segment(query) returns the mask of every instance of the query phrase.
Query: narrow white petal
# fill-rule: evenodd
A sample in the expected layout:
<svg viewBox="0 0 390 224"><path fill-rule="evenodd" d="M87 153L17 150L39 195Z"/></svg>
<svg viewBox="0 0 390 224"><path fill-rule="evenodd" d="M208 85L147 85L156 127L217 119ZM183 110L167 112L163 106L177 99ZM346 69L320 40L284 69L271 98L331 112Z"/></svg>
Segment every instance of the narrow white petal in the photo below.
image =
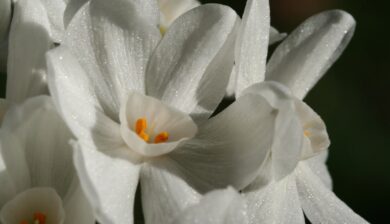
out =
<svg viewBox="0 0 390 224"><path fill-rule="evenodd" d="M178 167L183 173L188 181L200 191L203 192L220 187L224 187L231 185L238 189L242 189L254 180L258 173L259 169L262 165L271 148L273 137L276 112L262 97L257 95L247 94L239 99L225 110L205 123L204 125L199 127L199 131L197 136L186 144L169 154L170 158L176 162Z"/></svg>
<svg viewBox="0 0 390 224"><path fill-rule="evenodd" d="M93 224L95 223L95 219L92 208L87 199L86 196L81 188L80 184L77 182L74 189L63 199L64 209L66 213L64 224L74 224L78 223L83 224Z"/></svg>
<svg viewBox="0 0 390 224"><path fill-rule="evenodd" d="M281 33L276 29L274 27L270 27L269 40L269 45L271 45L280 41L284 39L287 35L286 33Z"/></svg>
<svg viewBox="0 0 390 224"><path fill-rule="evenodd" d="M55 42L59 43L63 41L65 31L64 20L64 14L67 3L67 0L40 0L40 1L44 7L47 15L50 26L50 30L49 31L52 38Z"/></svg>
<svg viewBox="0 0 390 224"><path fill-rule="evenodd" d="M237 72L237 78L236 95L239 96L243 90L255 83L263 81L265 76L266 61L269 41L270 19L269 3L268 0L248 0L245 9L241 25L236 44L235 55L235 60Z"/></svg>
<svg viewBox="0 0 390 224"><path fill-rule="evenodd" d="M34 213L39 212L46 216L46 223L55 223L62 224L65 218L65 214L62 203L61 199L54 189L50 188L33 188L23 192L19 194L6 204L1 210L0 219L2 223L7 224L19 223L23 220L30 220L34 217Z"/></svg>
<svg viewBox="0 0 390 224"><path fill-rule="evenodd" d="M4 130L0 130L0 183L1 181L0 190L0 208L9 200L18 193L30 187L30 178L24 152L21 145L15 136Z"/></svg>
<svg viewBox="0 0 390 224"><path fill-rule="evenodd" d="M288 36L284 42L278 46L267 65L267 70L266 79L281 82L290 88L295 96L300 99L304 98L308 92L324 74L333 63L335 62L349 42L353 34L355 26L355 22L351 15L345 12L338 10L324 12L311 17L302 24Z"/></svg>
<svg viewBox="0 0 390 224"><path fill-rule="evenodd" d="M201 196L182 179L177 175L175 175L176 170L172 170L170 166L170 160L166 158L162 158L153 161L149 164L142 166L140 180L141 178L142 199L143 211L145 219L145 223L149 224L160 223L171 223L174 217L178 216L183 210L193 204L198 203Z"/></svg>
<svg viewBox="0 0 390 224"><path fill-rule="evenodd" d="M302 209L300 203L294 174L277 181L269 184L261 189L251 188L251 186L244 191L245 196L248 204L248 214L250 219L250 223L254 224L263 223L280 223L303 224L305 223Z"/></svg>
<svg viewBox="0 0 390 224"><path fill-rule="evenodd" d="M22 147L25 153L25 157L29 170L32 187L50 187L55 189L61 197L66 194L75 176L75 172L72 163L72 149L68 141L73 137L71 133L55 108L51 98L47 96L40 96L28 100L23 104L10 109L6 116L4 124L7 129L12 130L17 140ZM20 122L9 122L6 120L17 120Z"/></svg>
<svg viewBox="0 0 390 224"><path fill-rule="evenodd" d="M177 19L163 38L153 55L148 66L146 80L147 94L159 99L168 104L186 113L192 114L194 117L199 116L206 117L210 116L224 95L233 64L233 45L238 18L237 14L231 9L225 6L213 4L207 4L190 11Z"/></svg>
<svg viewBox="0 0 390 224"><path fill-rule="evenodd" d="M332 224L347 223L355 223L353 224L369 223L354 212L343 202L328 188L324 184L307 166L303 166L299 165L296 176L297 180L297 185L301 201L305 214L312 223L328 223Z"/></svg>
<svg viewBox="0 0 390 224"><path fill-rule="evenodd" d="M246 211L246 204L244 199L240 195L240 194L231 188L224 190L219 190L211 192L205 195L198 204L192 206L183 211L179 216L175 218L173 224L196 224L200 223L205 224L245 224L249 223Z"/></svg>
<svg viewBox="0 0 390 224"><path fill-rule="evenodd" d="M20 0L15 3L14 12L10 33L9 42L9 50L7 70L8 78L7 76L6 99L11 103L22 103L26 98L47 93L46 75L45 54L47 50L51 47L52 43L49 33L50 27L45 9L39 0Z"/></svg>
<svg viewBox="0 0 390 224"><path fill-rule="evenodd" d="M0 127L3 121L3 119L6 113L8 106L8 104L6 100L2 98L0 98Z"/></svg>
<svg viewBox="0 0 390 224"><path fill-rule="evenodd" d="M133 223L133 213L134 199L139 177L139 165L133 164L127 160L111 157L98 151L99 150L81 144L75 145L74 152L75 153L74 162L84 191L90 203L93 207L94 212L98 221L105 224L128 223Z"/></svg>
<svg viewBox="0 0 390 224"><path fill-rule="evenodd" d="M0 43L6 39L8 35L8 31L11 20L11 0L2 0L0 3Z"/></svg>
<svg viewBox="0 0 390 224"><path fill-rule="evenodd" d="M64 13L64 26L67 27L72 19L78 11L83 5L89 1L90 0L67 0L67 4Z"/></svg>
<svg viewBox="0 0 390 224"><path fill-rule="evenodd" d="M67 29L67 37L64 44L69 47L71 51L76 57L85 71L93 89L100 90L95 92L97 96L100 100L105 110L112 118L118 115L121 97L130 90L134 90L144 93L145 73L146 65L151 54L160 39L160 33L157 27L158 20L154 23L151 18L144 18L148 15L158 14L158 7L156 1L96 0L87 3L80 9L72 20Z"/></svg>
<svg viewBox="0 0 390 224"><path fill-rule="evenodd" d="M102 93L100 89L93 88L88 77L73 56L65 48L61 46L49 52L47 58L49 78L49 87L55 103L61 114L73 133L77 138L94 145L98 145L102 148L115 148L123 145L123 141L120 135L120 129L119 124L107 116L101 105L99 96L96 92ZM117 117L117 122L119 122L118 114Z"/></svg>
<svg viewBox="0 0 390 224"><path fill-rule="evenodd" d="M301 161L301 163L306 165L309 166L313 173L317 175L322 181L326 187L332 190L333 185L331 176L327 167L326 162L328 155L328 150L326 150L311 158L304 161Z"/></svg>

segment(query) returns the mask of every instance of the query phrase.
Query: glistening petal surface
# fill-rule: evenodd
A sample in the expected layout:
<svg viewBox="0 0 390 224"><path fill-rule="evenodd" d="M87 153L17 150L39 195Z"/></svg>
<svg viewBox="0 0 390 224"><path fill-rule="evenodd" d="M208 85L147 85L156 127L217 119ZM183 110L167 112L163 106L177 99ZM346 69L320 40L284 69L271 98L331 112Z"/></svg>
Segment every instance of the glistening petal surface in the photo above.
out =
<svg viewBox="0 0 390 224"><path fill-rule="evenodd" d="M266 79L276 81L282 83L290 88L295 96L301 99L303 98L341 54L349 42L354 32L355 24L353 17L344 11L336 10L331 10L313 16L308 19L291 33L278 47L273 54L267 65Z"/></svg>
<svg viewBox="0 0 390 224"><path fill-rule="evenodd" d="M235 37L236 28L238 27L238 16L233 10L225 6L213 4L207 4L196 8L188 12L176 20L164 36L150 60L147 70L146 79L147 95L160 99L164 102L184 112L191 114L195 117L199 116L206 118L210 115L224 96L226 88L233 64L233 44Z"/></svg>

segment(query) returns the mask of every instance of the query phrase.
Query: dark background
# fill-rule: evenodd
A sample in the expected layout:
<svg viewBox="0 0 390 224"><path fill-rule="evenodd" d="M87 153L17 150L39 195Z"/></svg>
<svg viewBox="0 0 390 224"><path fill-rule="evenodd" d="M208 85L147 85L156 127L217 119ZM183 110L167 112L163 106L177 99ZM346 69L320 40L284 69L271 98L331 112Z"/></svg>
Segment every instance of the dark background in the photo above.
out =
<svg viewBox="0 0 390 224"><path fill-rule="evenodd" d="M354 37L344 53L311 92L305 100L323 119L326 123L331 140L330 154L328 165L332 176L335 193L355 211L371 223L390 223L386 218L390 212L390 98L390 40L389 35L390 23L390 1L346 0L270 0L271 14L271 24L281 32L290 32L299 24L312 15L328 9L342 9L353 15L357 22L357 26ZM241 15L244 9L246 1L230 0L202 0L202 3L215 2L229 5Z"/></svg>

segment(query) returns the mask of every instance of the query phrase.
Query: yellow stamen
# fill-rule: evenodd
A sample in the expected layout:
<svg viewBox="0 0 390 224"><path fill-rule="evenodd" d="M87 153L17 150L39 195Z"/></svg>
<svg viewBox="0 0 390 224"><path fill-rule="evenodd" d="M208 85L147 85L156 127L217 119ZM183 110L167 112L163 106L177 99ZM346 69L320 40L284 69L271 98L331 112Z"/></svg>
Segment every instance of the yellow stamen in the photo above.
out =
<svg viewBox="0 0 390 224"><path fill-rule="evenodd" d="M159 27L160 31L160 32L163 36L166 32L168 30L163 26L160 25Z"/></svg>
<svg viewBox="0 0 390 224"><path fill-rule="evenodd" d="M155 144L162 143L166 142L168 140L169 136L168 132L162 132L160 133L155 137L154 142Z"/></svg>
<svg viewBox="0 0 390 224"><path fill-rule="evenodd" d="M147 122L146 118L140 118L136 121L135 130L135 131L139 137L143 139L146 142L150 141L149 140L149 136L146 132L147 126Z"/></svg>
<svg viewBox="0 0 390 224"><path fill-rule="evenodd" d="M35 212L34 215L34 224L45 224L46 222L46 215L42 214L44 213L39 212Z"/></svg>
<svg viewBox="0 0 390 224"><path fill-rule="evenodd" d="M305 130L304 133L305 136L308 137L309 137L311 133L307 130Z"/></svg>

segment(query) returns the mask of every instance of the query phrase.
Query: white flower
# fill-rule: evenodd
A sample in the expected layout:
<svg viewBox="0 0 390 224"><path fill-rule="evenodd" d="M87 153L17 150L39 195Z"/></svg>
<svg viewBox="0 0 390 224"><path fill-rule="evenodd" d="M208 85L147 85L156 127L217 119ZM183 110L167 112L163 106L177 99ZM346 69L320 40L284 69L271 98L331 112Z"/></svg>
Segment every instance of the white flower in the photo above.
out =
<svg viewBox="0 0 390 224"><path fill-rule="evenodd" d="M0 216L1 223L5 224L22 223L52 223L56 224L65 223L95 223L92 211L82 191L77 179L76 173L72 164L72 150L68 142L72 136L70 132L56 111L49 96L33 97L19 106L10 108L5 117L0 133L0 207L1 211Z"/></svg>
<svg viewBox="0 0 390 224"><path fill-rule="evenodd" d="M169 223L174 216L169 216L195 201L197 193L190 189L191 197L187 197L181 204L173 204L176 209L170 209L176 198L184 194L180 188L187 181L202 193L215 188L231 185L240 189L250 183L255 177L271 145L275 114L273 109L263 98L249 94L212 119L208 119L223 97L233 64L233 51L236 29L239 22L236 13L224 6L212 4L200 6L177 18L162 39L159 29L159 12L157 1L94 0L84 5L69 24L64 45L48 53L49 79L49 88L63 117L79 141L76 151L75 164L83 186L89 199L95 207L95 212L99 221L105 223L133 223L133 197L140 178L144 213L147 223ZM164 198L167 192L171 193L171 197ZM173 179L179 179L177 186Z"/></svg>

